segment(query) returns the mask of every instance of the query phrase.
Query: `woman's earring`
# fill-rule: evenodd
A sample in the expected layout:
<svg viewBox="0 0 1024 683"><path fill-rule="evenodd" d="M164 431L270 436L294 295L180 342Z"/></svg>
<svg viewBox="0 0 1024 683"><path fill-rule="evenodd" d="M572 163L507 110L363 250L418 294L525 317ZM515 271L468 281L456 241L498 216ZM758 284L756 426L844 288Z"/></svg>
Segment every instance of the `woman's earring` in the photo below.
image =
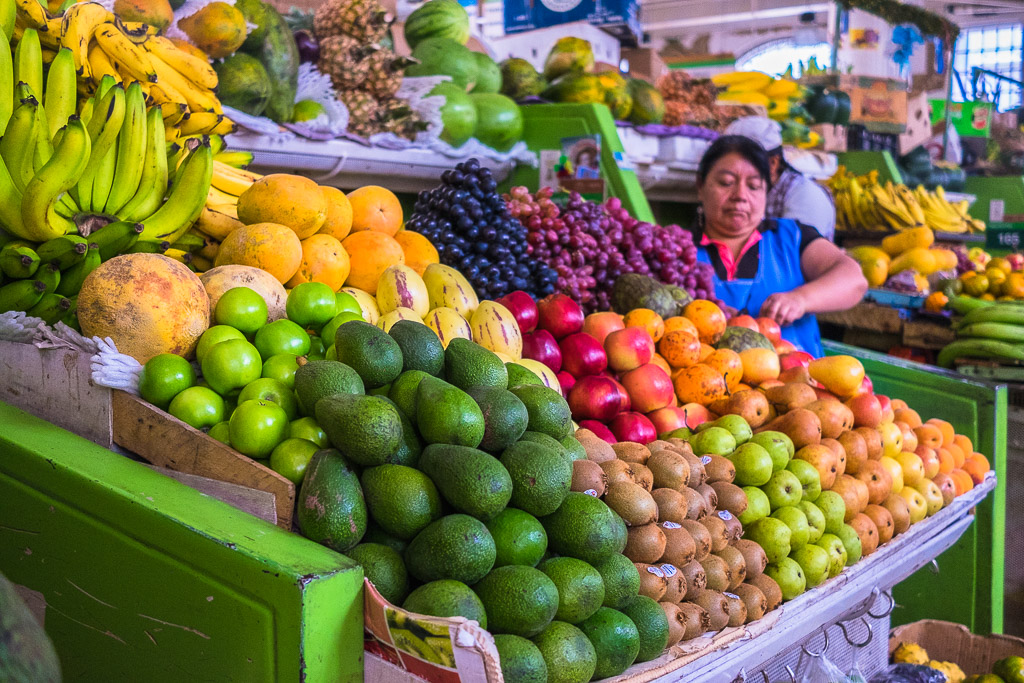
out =
<svg viewBox="0 0 1024 683"><path fill-rule="evenodd" d="M696 210L697 214L697 223L700 228L703 228L705 224L705 218L704 211L702 206L698 205Z"/></svg>

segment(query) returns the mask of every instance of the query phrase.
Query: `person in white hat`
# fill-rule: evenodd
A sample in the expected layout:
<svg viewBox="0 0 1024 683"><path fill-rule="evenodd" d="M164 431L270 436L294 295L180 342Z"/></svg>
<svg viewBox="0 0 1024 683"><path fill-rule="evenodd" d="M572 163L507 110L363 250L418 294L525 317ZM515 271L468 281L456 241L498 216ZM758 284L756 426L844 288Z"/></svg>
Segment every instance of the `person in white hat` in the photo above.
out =
<svg viewBox="0 0 1024 683"><path fill-rule="evenodd" d="M767 196L766 214L768 218L788 218L815 228L826 239L834 241L836 213L834 203L827 189L796 171L785 159L780 123L759 115L737 119L726 128L724 135L740 135L758 142L769 155L771 174L771 189Z"/></svg>

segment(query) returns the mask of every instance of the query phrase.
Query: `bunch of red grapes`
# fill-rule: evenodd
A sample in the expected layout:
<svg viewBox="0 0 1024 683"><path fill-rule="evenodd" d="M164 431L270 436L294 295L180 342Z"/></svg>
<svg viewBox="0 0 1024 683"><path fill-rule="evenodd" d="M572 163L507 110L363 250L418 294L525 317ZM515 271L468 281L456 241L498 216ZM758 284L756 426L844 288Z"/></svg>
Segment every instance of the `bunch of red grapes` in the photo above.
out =
<svg viewBox="0 0 1024 683"><path fill-rule="evenodd" d="M546 263L559 274L555 289L575 299L588 312L610 310L610 292L617 278L624 273L635 273L652 277L664 283L679 286L696 298L716 300L712 266L697 261L697 249L690 232L677 225L661 226L636 220L623 208L619 199L611 198L601 204L585 200L577 193L572 193L565 207L561 208L552 200L553 190L545 187L533 195L522 186L513 188L505 197L510 213L527 228L528 253Z"/></svg>

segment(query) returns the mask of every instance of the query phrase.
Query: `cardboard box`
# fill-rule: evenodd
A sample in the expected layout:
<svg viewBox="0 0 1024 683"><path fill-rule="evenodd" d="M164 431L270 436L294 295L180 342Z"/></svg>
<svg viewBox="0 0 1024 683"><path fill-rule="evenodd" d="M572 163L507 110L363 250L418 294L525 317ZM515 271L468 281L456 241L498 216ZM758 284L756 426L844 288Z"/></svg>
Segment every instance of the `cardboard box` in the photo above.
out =
<svg viewBox="0 0 1024 683"><path fill-rule="evenodd" d="M849 75L841 75L839 79L839 87L850 95L851 103L850 123L864 125L869 131L898 134L904 132L908 118L908 94L905 81Z"/></svg>
<svg viewBox="0 0 1024 683"><path fill-rule="evenodd" d="M619 39L633 45L642 34L639 16L640 4L639 0L581 0L577 1L549 0L538 2L531 0L504 0L504 26L506 34L511 34L573 22L582 21L601 27Z"/></svg>
<svg viewBox="0 0 1024 683"><path fill-rule="evenodd" d="M972 634L964 625L938 620L922 620L895 628L890 633L889 649L890 655L900 643L916 643L926 650L931 659L954 662L968 675L989 673L993 664L1000 659L1013 655L1024 656L1024 639L1006 635L983 636Z"/></svg>
<svg viewBox="0 0 1024 683"><path fill-rule="evenodd" d="M654 83L663 75L667 73L669 69L656 50L649 48L626 48L621 51L621 58L628 61L629 67L628 71L632 76L642 78Z"/></svg>

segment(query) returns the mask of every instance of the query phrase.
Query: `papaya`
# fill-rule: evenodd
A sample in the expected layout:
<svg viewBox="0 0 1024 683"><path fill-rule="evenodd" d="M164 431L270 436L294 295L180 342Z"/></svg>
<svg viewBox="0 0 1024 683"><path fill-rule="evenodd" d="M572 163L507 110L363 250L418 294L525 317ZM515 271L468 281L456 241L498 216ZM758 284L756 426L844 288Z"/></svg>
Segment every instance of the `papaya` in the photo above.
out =
<svg viewBox="0 0 1024 683"><path fill-rule="evenodd" d="M561 76L553 81L541 93L541 97L557 103L597 103L604 102L604 92L599 77L595 75L572 72Z"/></svg>
<svg viewBox="0 0 1024 683"><path fill-rule="evenodd" d="M628 93L633 99L629 119L633 123L639 125L660 123L664 117L665 109L665 102L659 91L648 82L638 79L630 79L628 83Z"/></svg>
<svg viewBox="0 0 1024 683"><path fill-rule="evenodd" d="M511 58L500 63L502 79L501 93L515 100L537 95L545 88L545 80L529 62L520 58Z"/></svg>
<svg viewBox="0 0 1024 683"><path fill-rule="evenodd" d="M212 58L222 58L233 54L245 41L247 30L245 18L241 11L229 4L217 1L208 4L198 11L178 21L178 26L191 40L196 45Z"/></svg>
<svg viewBox="0 0 1024 683"><path fill-rule="evenodd" d="M269 75L261 62L253 56L239 52L220 62L215 62L213 66L218 76L218 97L222 103L254 116L262 115L272 95L272 86Z"/></svg>
<svg viewBox="0 0 1024 683"><path fill-rule="evenodd" d="M592 45L584 39L572 37L563 37L556 42L546 59L544 69L544 77L550 80L571 72L586 72L593 68L595 61Z"/></svg>
<svg viewBox="0 0 1024 683"><path fill-rule="evenodd" d="M891 256L896 256L915 248L928 249L934 242L934 234L930 227L922 226L903 230L895 234L883 238L881 246L884 251Z"/></svg>
<svg viewBox="0 0 1024 683"><path fill-rule="evenodd" d="M937 270L935 257L930 249L917 247L904 252L891 261L889 268L890 275L894 275L906 270L914 270L919 274L926 277Z"/></svg>
<svg viewBox="0 0 1024 683"><path fill-rule="evenodd" d="M888 277L890 260L890 256L877 247L864 245L849 249L847 253L859 264L870 287L880 287Z"/></svg>
<svg viewBox="0 0 1024 683"><path fill-rule="evenodd" d="M947 249L935 247L930 250L935 258L937 270L941 271L946 270L952 270L956 268L958 264L958 257L954 251Z"/></svg>

